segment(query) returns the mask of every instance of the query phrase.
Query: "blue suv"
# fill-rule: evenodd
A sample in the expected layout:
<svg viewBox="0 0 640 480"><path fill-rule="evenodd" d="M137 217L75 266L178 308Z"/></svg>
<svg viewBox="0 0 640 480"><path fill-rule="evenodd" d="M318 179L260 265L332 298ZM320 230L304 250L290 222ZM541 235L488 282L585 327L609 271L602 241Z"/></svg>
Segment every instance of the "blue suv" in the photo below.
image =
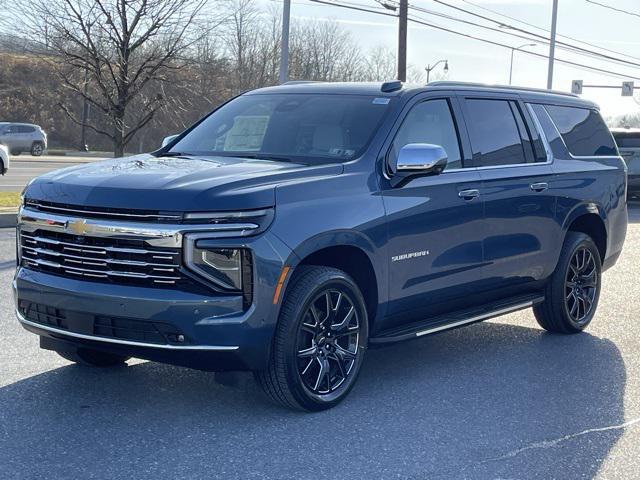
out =
<svg viewBox="0 0 640 480"><path fill-rule="evenodd" d="M287 407L311 411L333 407L349 393L360 371L367 348L416 338L531 307L544 330L567 334L581 332L594 317L600 293L602 272L617 262L627 229L626 166L595 104L564 93L444 82L410 89L399 82L356 84L297 83L250 91L227 102L154 153L67 168L40 177L26 187L17 230L18 266L13 285L17 317L26 329L40 336L41 346L80 364L103 366L123 365L131 356L212 371L251 370L269 397Z"/></svg>

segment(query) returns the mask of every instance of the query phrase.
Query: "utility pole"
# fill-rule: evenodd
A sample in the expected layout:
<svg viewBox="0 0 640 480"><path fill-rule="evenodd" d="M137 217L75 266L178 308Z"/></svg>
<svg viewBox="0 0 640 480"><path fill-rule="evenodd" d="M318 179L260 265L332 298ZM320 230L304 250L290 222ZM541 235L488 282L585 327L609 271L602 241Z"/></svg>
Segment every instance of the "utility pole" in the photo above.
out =
<svg viewBox="0 0 640 480"><path fill-rule="evenodd" d="M399 5L399 16L398 39L398 80L406 83L407 59L407 34L408 12L408 0L400 0Z"/></svg>
<svg viewBox="0 0 640 480"><path fill-rule="evenodd" d="M281 54L279 76L279 83L282 84L288 81L289 46L290 22L290 16L291 0L284 0L282 23L281 48Z"/></svg>
<svg viewBox="0 0 640 480"><path fill-rule="evenodd" d="M553 0L552 20L549 56L548 70L547 89L552 89L553 81L553 76L554 60L555 50L556 36L557 20L558 0Z"/></svg>

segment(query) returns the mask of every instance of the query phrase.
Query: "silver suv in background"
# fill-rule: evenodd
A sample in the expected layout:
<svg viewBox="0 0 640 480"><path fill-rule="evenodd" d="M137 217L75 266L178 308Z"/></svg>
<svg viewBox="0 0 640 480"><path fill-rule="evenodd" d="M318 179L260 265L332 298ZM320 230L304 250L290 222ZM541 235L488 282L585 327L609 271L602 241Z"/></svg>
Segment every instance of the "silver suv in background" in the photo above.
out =
<svg viewBox="0 0 640 480"><path fill-rule="evenodd" d="M613 128L611 131L616 142L620 153L627 165L628 171L628 198L640 198L640 128Z"/></svg>
<svg viewBox="0 0 640 480"><path fill-rule="evenodd" d="M17 155L23 152L29 152L35 156L39 156L43 154L47 147L47 136L40 126L32 124L22 123L18 123L0 122L0 143L8 147L11 154Z"/></svg>

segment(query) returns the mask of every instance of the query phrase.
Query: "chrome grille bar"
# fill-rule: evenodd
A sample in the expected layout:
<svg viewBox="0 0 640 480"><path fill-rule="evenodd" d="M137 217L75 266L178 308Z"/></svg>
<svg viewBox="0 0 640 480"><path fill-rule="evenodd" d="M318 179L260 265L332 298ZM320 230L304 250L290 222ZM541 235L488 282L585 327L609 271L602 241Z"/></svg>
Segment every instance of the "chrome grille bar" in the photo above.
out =
<svg viewBox="0 0 640 480"><path fill-rule="evenodd" d="M84 262L98 262L105 265L108 264L113 264L146 267L163 267L154 269L167 271L175 268L179 268L179 265L175 264L152 263L140 261L115 259L109 258L102 258L84 257L42 248L36 248L24 245L22 246L23 250L31 252L41 255L47 255L59 257L63 257L69 261L73 261L70 259L80 260ZM89 252L98 254L102 252Z"/></svg>
<svg viewBox="0 0 640 480"><path fill-rule="evenodd" d="M18 222L21 232L35 232L39 230L44 230L80 236L115 239L143 240L149 246L158 247L181 248L184 234L188 232L209 232L210 238L233 237L241 237L250 235L260 227L254 223L227 223L190 225L186 224L153 224L136 222L90 219L60 215L32 210L27 207L21 207L18 217Z"/></svg>
<svg viewBox="0 0 640 480"><path fill-rule="evenodd" d="M109 270L102 271L100 270L94 270L70 266L42 259L38 259L23 257L26 262L34 264L38 266L44 266L61 270L70 273L100 278L117 277L158 280L167 281L176 281L182 278L178 276L167 276L153 275L135 272L121 272Z"/></svg>

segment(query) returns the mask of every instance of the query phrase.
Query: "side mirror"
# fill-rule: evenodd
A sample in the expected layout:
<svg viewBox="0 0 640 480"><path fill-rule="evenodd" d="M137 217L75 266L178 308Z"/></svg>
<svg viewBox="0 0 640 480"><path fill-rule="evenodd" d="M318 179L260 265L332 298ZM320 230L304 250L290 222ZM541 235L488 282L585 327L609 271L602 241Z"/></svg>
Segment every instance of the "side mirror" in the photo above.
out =
<svg viewBox="0 0 640 480"><path fill-rule="evenodd" d="M169 144L179 136L180 135L175 134L175 135L168 136L163 139L162 143L161 148L163 148Z"/></svg>
<svg viewBox="0 0 640 480"><path fill-rule="evenodd" d="M402 147L399 152L397 158L392 166L394 172L390 182L393 187L399 186L410 179L415 177L440 174L446 166L448 157L444 148L438 145L428 144L419 144L408 144Z"/></svg>

